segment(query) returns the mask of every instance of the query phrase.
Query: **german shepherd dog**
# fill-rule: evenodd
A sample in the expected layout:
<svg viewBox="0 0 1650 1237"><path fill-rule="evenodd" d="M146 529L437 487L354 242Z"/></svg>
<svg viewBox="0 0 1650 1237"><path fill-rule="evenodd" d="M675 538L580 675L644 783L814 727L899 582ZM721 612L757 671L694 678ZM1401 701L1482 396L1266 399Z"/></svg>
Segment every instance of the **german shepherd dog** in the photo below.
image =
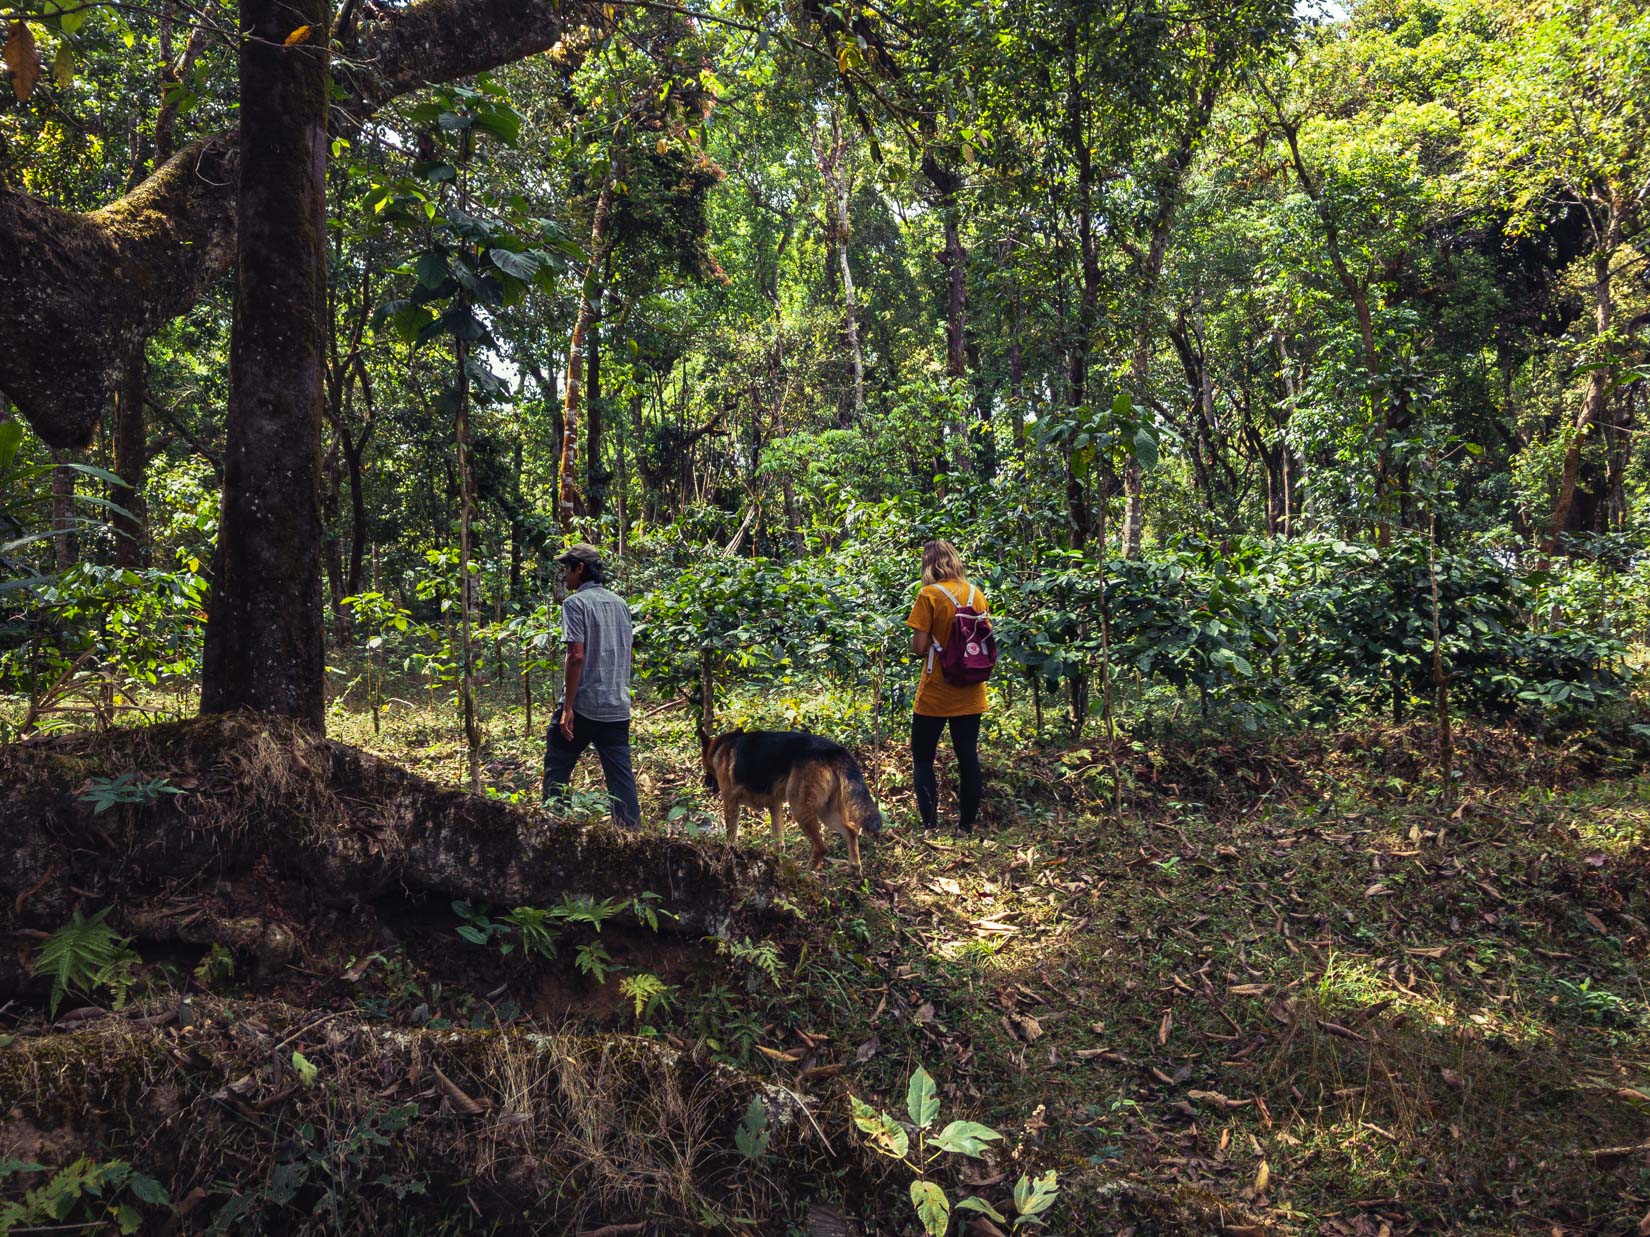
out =
<svg viewBox="0 0 1650 1237"><path fill-rule="evenodd" d="M698 731L707 788L721 793L729 845L737 843L741 806L768 812L775 844L783 846L783 814L786 804L812 846L811 867L822 867L827 848L822 823L844 837L855 873L861 873L859 834L880 835L883 820L852 754L835 742L806 731L732 731L713 739L700 727Z"/></svg>

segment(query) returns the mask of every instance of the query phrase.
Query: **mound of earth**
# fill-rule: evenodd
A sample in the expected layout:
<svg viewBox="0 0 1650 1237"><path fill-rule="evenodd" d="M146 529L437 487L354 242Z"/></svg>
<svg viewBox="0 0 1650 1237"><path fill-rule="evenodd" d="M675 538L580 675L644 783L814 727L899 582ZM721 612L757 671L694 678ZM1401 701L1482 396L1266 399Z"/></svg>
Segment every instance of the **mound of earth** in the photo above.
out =
<svg viewBox="0 0 1650 1237"><path fill-rule="evenodd" d="M629 903L643 891L657 895L662 935L689 941L748 932L785 914L774 906L780 866L763 853L574 822L443 787L366 753L265 719L212 717L145 728L48 738L0 748L0 933L36 939L66 923L74 911L111 906L110 926L141 940L171 940L235 950L267 968L336 952L363 953L395 936L425 907L444 912L453 900L500 907L547 906L573 897ZM0 957L0 1003L41 994L14 950Z"/></svg>

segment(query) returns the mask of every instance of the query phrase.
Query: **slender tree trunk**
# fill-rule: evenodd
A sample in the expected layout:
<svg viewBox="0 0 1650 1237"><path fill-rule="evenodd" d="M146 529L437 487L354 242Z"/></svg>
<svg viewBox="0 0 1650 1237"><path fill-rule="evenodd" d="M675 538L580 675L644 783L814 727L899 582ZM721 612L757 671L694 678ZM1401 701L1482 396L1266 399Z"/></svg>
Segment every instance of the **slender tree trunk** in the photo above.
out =
<svg viewBox="0 0 1650 1237"><path fill-rule="evenodd" d="M1299 149L1298 124L1284 121L1280 112L1278 122L1290 149L1292 163L1302 190L1313 203L1323 228L1326 248L1338 280L1352 303L1358 326L1366 373L1371 380L1380 372L1381 356L1375 333L1368 282L1355 277L1345 261L1340 242L1339 228L1333 212L1318 183L1310 174ZM1378 435L1375 483L1375 517L1377 546L1383 549L1390 545L1392 493L1390 441L1394 411L1391 400L1383 398L1372 409L1372 419Z"/></svg>
<svg viewBox="0 0 1650 1237"><path fill-rule="evenodd" d="M247 710L293 717L317 731L324 729L324 650L319 489L325 325L325 170L327 134L329 8L325 0L241 0L240 70L241 161L237 205L237 268L222 513L206 635L201 709L207 713ZM288 45L289 36L303 25L320 34Z"/></svg>
<svg viewBox="0 0 1650 1237"><path fill-rule="evenodd" d="M845 165L846 142L839 111L832 110L829 144L816 132L814 140L816 163L826 186L829 199L829 244L835 264L844 308L843 340L850 359L852 379L850 415L838 419L844 427L860 423L864 412L864 362L860 334L856 291L849 259L851 178Z"/></svg>
<svg viewBox="0 0 1650 1237"><path fill-rule="evenodd" d="M601 331L600 314L602 293L598 290L591 324L586 340L586 435L585 496L587 513L593 522L599 521L605 513L610 475L604 467L604 409L600 385Z"/></svg>
<svg viewBox="0 0 1650 1237"><path fill-rule="evenodd" d="M510 524L509 595L513 602L522 602L523 525L520 517L524 504L521 488L524 446L522 435L518 432L513 443L512 495L514 500Z"/></svg>
<svg viewBox="0 0 1650 1237"><path fill-rule="evenodd" d="M459 586L461 663L460 700L466 747L469 785L472 793L480 793L480 751L482 739L475 701L475 672L472 633L472 613L474 586L470 569L472 553L472 528L474 509L474 468L469 415L468 344L461 339L455 339L457 394L454 429L460 488Z"/></svg>
<svg viewBox="0 0 1650 1237"><path fill-rule="evenodd" d="M1098 257L1098 246L1093 227L1092 194L1094 178L1091 149L1087 141L1082 92L1078 66L1078 18L1072 17L1066 28L1067 110L1065 121L1065 138L1076 163L1078 178L1077 223L1081 265L1081 285L1077 329L1068 357L1067 389L1070 406L1079 409L1085 404L1089 359L1096 322L1101 279ZM1081 478L1072 465L1069 446L1066 452L1066 478L1067 500L1074 548L1083 548L1088 539L1090 516ZM1100 463L1102 474L1109 473L1110 463ZM1101 504L1105 502L1103 474Z"/></svg>
<svg viewBox="0 0 1650 1237"><path fill-rule="evenodd" d="M351 515L350 548L346 588L349 595L358 595L362 590L368 521L364 493L363 456L365 444L354 441L352 437L346 437L344 444L344 456L350 493Z"/></svg>
<svg viewBox="0 0 1650 1237"><path fill-rule="evenodd" d="M57 571L65 571L77 561L79 556L78 538L73 531L76 472L70 465L74 453L66 449L52 448L50 453L54 465L51 476L51 526L53 530L54 563Z"/></svg>
<svg viewBox="0 0 1650 1237"><path fill-rule="evenodd" d="M611 169L600 190L594 208L588 261L569 345L563 425L556 484L556 520L563 530L570 528L575 514L575 505L570 482L582 392L580 371L582 367L586 334L596 312L596 301L600 294L600 277L604 261L613 188Z"/></svg>
<svg viewBox="0 0 1650 1237"><path fill-rule="evenodd" d="M1435 695L1435 715L1441 783L1442 802L1445 807L1453 806L1454 790L1453 749L1448 685L1449 678L1444 669L1441 648L1440 594L1437 569L1437 515L1434 509L1429 523L1428 566L1432 615L1432 679ZM1436 490L1437 468L1434 460L1433 483ZM1437 497L1434 493L1433 502L1436 508Z"/></svg>
<svg viewBox="0 0 1650 1237"><path fill-rule="evenodd" d="M116 566L128 568L143 568L149 565L145 488L148 457L146 419L144 413L145 357L141 344L127 362L116 400L114 473L126 484L114 489L109 498L130 514L114 516Z"/></svg>
<svg viewBox="0 0 1650 1237"><path fill-rule="evenodd" d="M1611 372L1602 366L1606 358L1601 354L1593 358L1596 366L1588 375L1586 388L1561 467L1558 492L1541 549L1546 554L1554 554L1570 519L1586 436L1598 418L1611 382ZM1593 257L1595 338L1602 348L1612 324L1614 307L1611 285L1611 264L1620 236L1620 217L1612 211Z"/></svg>

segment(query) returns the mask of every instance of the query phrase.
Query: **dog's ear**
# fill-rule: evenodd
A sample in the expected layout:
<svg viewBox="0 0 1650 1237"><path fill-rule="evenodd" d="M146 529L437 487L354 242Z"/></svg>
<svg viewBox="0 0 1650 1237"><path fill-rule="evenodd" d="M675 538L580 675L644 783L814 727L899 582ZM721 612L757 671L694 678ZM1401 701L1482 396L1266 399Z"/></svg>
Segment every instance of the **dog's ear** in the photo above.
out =
<svg viewBox="0 0 1650 1237"><path fill-rule="evenodd" d="M709 733L705 730L702 719L695 718L695 730L701 751L702 757L708 757L709 752L712 745L712 739Z"/></svg>

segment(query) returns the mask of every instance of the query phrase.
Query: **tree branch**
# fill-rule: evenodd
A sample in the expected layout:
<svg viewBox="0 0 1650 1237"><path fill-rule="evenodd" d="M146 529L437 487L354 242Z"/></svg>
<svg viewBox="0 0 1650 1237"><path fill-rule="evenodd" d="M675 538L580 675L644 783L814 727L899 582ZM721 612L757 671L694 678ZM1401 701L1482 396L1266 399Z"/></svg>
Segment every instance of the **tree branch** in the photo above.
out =
<svg viewBox="0 0 1650 1237"><path fill-rule="evenodd" d="M0 189L0 391L10 397L46 444L58 447L85 445L116 389L124 360L133 345L189 309L234 259L238 133L204 137L176 154L126 196L100 210L83 214L60 210L32 196ZM343 95L335 104L334 125L358 127L389 100L427 85L464 78L554 47L572 30L604 24L597 4L556 0L418 0L406 8L360 26L355 60L338 64L335 76Z"/></svg>

